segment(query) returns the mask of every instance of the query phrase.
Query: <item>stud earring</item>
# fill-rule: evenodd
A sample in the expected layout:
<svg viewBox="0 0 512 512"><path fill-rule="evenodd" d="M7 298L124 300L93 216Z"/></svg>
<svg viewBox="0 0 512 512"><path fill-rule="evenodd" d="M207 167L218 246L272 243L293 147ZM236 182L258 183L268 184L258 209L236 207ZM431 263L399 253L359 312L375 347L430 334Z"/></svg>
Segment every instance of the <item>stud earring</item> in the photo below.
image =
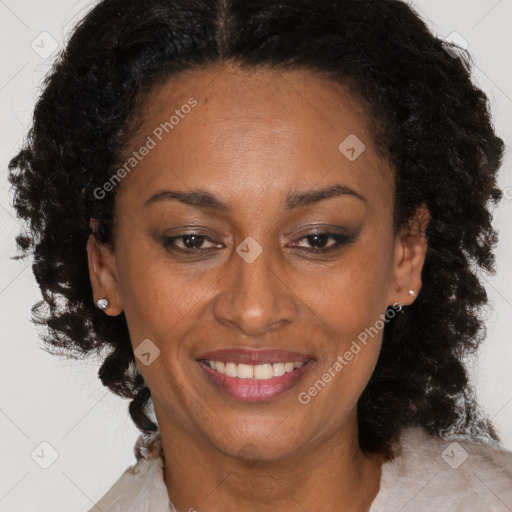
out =
<svg viewBox="0 0 512 512"><path fill-rule="evenodd" d="M411 289L407 292L412 296L415 296L415 292Z"/></svg>
<svg viewBox="0 0 512 512"><path fill-rule="evenodd" d="M107 308L109 304L108 300L104 298L103 298L96 301L96 306L101 310L103 310Z"/></svg>

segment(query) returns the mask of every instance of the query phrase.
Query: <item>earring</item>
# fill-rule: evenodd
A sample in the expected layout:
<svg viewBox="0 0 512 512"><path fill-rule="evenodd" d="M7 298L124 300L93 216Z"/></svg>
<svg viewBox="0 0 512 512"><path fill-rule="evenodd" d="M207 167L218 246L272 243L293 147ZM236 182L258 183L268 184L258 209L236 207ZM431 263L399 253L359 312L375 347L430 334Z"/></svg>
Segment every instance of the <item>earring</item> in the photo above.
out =
<svg viewBox="0 0 512 512"><path fill-rule="evenodd" d="M396 303L392 305L394 306L392 307L397 308L397 312L399 312L403 313L403 309L402 311L403 306L400 302L396 302Z"/></svg>
<svg viewBox="0 0 512 512"><path fill-rule="evenodd" d="M96 301L96 306L101 310L102 310L106 309L109 305L109 303L107 299L103 298Z"/></svg>
<svg viewBox="0 0 512 512"><path fill-rule="evenodd" d="M415 296L415 292L411 289L407 292L412 296Z"/></svg>

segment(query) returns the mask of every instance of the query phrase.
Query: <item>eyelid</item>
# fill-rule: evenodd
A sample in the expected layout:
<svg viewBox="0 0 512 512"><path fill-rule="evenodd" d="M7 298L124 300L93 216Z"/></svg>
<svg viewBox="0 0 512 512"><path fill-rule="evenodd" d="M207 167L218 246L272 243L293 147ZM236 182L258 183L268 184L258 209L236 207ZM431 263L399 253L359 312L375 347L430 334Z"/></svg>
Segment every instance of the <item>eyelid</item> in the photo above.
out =
<svg viewBox="0 0 512 512"><path fill-rule="evenodd" d="M351 244L356 240L360 230L351 230L350 232L345 228L337 226L314 225L307 228L299 228L297 234L292 241L291 247L297 249L304 254L315 255L319 255L331 253L335 253L340 250L345 246ZM164 236L162 244L167 251L187 255L205 255L227 247L229 243L225 244L217 241L199 229L190 227L192 228L185 228L180 232L172 236ZM225 247L218 247L182 248L176 245L175 240L183 239L192 236L199 236L203 238L203 242L207 242L216 246L220 245ZM324 248L304 247L300 246L301 241L316 235L322 235L334 241L334 243ZM299 234L302 229L304 234Z"/></svg>
<svg viewBox="0 0 512 512"><path fill-rule="evenodd" d="M338 226L314 224L316 225L303 227L289 231L284 234L285 237L297 237L302 238L306 236L310 236L316 233L323 234L333 234L346 236L350 236L354 231ZM200 228L183 226L177 234L168 235L164 234L161 238L166 240L179 238L192 235L202 236L212 242L217 243L206 231ZM356 236L359 230L356 231ZM299 234L303 232L302 236Z"/></svg>
<svg viewBox="0 0 512 512"><path fill-rule="evenodd" d="M307 252L320 254L322 253L333 252L339 249L343 246L347 245L355 241L357 237L357 234L353 233L352 234L338 233L332 231L322 230L316 230L306 234L295 239L295 243L291 245ZM335 240L335 243L325 248L316 248L299 247L298 244L303 240L315 235L326 235L328 239Z"/></svg>
<svg viewBox="0 0 512 512"><path fill-rule="evenodd" d="M212 251L218 249L218 247L210 247L198 249L184 249L175 245L174 241L181 239L191 236L201 236L206 241L212 244L217 245L222 244L222 242L218 242L207 235L201 232L197 231L187 231L171 236L162 236L162 242L165 247L169 246L173 249L180 252L197 253L208 251Z"/></svg>
<svg viewBox="0 0 512 512"><path fill-rule="evenodd" d="M326 233L344 235L348 236L355 231L354 230L338 226L318 224L316 224L302 227L286 232L285 235L287 237L300 237L302 232L306 236L317 233Z"/></svg>

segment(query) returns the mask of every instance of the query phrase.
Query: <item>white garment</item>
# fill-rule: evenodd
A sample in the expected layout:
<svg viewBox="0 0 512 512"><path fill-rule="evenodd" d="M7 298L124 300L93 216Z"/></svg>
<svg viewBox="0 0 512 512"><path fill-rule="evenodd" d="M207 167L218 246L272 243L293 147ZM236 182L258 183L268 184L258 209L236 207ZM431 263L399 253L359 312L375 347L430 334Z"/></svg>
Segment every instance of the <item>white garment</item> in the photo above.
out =
<svg viewBox="0 0 512 512"><path fill-rule="evenodd" d="M401 454L383 465L379 491L368 512L503 512L512 511L512 453L495 446L462 441L452 442L433 438L419 428L408 428L403 431L399 444ZM159 433L149 438L140 435L135 450L138 460L133 466L129 467L90 512L178 512L170 501L163 479L163 452Z"/></svg>

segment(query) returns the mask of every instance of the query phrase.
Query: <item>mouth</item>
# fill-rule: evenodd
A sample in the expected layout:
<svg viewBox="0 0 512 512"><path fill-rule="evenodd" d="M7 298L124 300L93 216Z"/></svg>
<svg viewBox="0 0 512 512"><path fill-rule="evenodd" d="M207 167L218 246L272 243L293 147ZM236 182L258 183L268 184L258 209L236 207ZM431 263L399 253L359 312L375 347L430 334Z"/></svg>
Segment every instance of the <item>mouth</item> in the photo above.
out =
<svg viewBox="0 0 512 512"><path fill-rule="evenodd" d="M229 350L221 350L202 355L197 361L201 369L208 379L217 389L238 400L253 402L267 401L278 397L293 388L307 371L314 365L315 361L310 355L277 350L264 350L233 349Z"/></svg>

